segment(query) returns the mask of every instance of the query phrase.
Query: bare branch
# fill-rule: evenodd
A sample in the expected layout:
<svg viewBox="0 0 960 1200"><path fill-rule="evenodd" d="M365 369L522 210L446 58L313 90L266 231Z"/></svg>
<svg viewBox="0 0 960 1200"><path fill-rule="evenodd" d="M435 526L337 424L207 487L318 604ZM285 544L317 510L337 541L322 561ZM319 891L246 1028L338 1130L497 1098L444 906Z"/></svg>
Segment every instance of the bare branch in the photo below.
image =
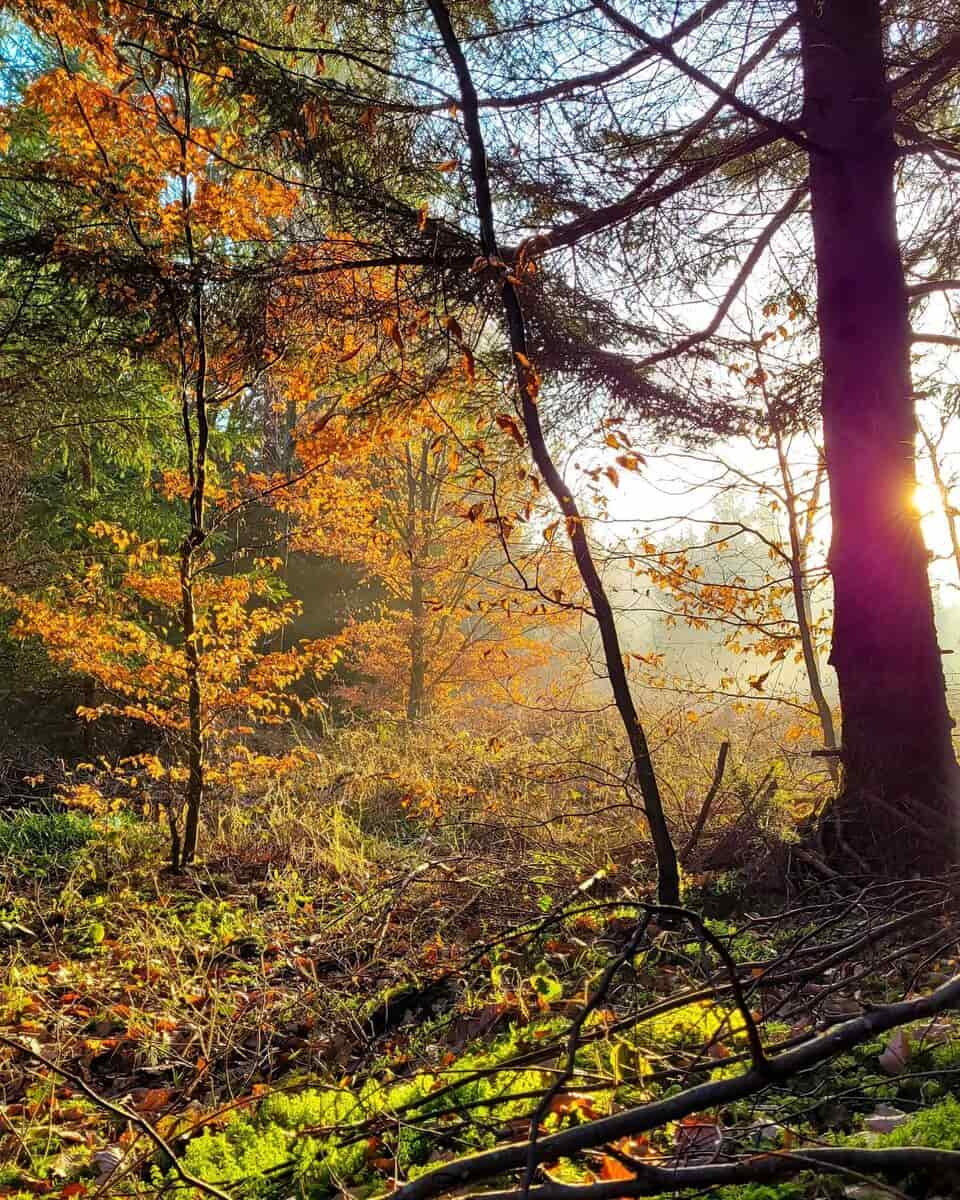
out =
<svg viewBox="0 0 960 1200"><path fill-rule="evenodd" d="M950 347L960 347L960 336L941 334L913 332L911 339L914 344L920 343L945 346Z"/></svg>
<svg viewBox="0 0 960 1200"><path fill-rule="evenodd" d="M818 150L797 127L769 116L737 97L734 91L717 83L698 68L682 59L672 48L666 40L649 34L629 18L615 10L606 0L592 0L593 5L605 14L611 21L633 37L653 49L684 74L723 100L725 104L752 121L809 152Z"/></svg>
<svg viewBox="0 0 960 1200"><path fill-rule="evenodd" d="M722 782L731 742L725 740L721 744L718 755L713 777L699 814L689 838L679 853L679 859L682 864L686 862L697 844L709 817L714 801Z"/></svg>
<svg viewBox="0 0 960 1200"><path fill-rule="evenodd" d="M910 298L918 298L938 292L960 290L960 279L943 279L926 281L908 286L907 291Z"/></svg>
<svg viewBox="0 0 960 1200"><path fill-rule="evenodd" d="M715 334L743 286L755 268L761 257L776 234L797 210L807 193L809 185L805 182L792 192L785 203L761 232L714 313L708 325L698 332L691 334L674 345L647 356L638 363L638 369L644 369L662 361L679 356L708 340Z"/></svg>

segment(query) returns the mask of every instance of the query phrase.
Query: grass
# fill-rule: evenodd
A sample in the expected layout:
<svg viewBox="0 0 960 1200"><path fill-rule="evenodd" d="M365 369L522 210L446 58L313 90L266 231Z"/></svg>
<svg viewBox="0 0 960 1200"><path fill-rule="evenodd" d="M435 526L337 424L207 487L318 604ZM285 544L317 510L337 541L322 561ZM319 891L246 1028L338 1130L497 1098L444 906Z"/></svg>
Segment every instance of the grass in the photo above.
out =
<svg viewBox="0 0 960 1200"><path fill-rule="evenodd" d="M78 853L94 838L96 830L92 820L81 814L59 811L36 811L24 810L0 819L0 863L10 868L41 872L68 868L76 860Z"/></svg>

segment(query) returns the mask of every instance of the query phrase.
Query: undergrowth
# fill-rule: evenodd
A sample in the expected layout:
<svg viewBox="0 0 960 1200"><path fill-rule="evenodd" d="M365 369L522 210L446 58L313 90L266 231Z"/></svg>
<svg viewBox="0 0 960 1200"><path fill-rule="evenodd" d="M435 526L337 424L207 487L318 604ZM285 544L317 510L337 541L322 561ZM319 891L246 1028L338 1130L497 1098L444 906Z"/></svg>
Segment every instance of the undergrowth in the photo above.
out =
<svg viewBox="0 0 960 1200"><path fill-rule="evenodd" d="M630 849L622 807L611 809L608 776L576 777L568 764L591 740L594 759L605 748L594 727L573 731L564 766L550 766L551 745L518 737L511 746L468 735L412 734L384 725L340 731L312 771L256 795L211 797L202 863L178 877L161 869L166 830L133 813L97 819L70 812L21 813L0 821L0 939L7 969L0 993L0 1028L28 1050L34 1049L157 1126L191 1172L240 1196L374 1195L442 1160L526 1136L537 1096L555 1080L570 1022L636 926L638 906L652 895L649 855ZM706 1062L712 1079L743 1070L745 1019L728 1000L666 1003L701 986L718 961L695 933L652 929L584 1026L571 1080L542 1118L547 1132L677 1091ZM800 1078L773 1098L736 1104L715 1117L732 1147L784 1147L803 1139L856 1140L877 1104L894 1104L919 1123L896 1135L954 1144L960 1076L956 1042L917 1043L908 1073L893 1079L876 1068L884 1044L872 1043ZM172 1186L170 1169L138 1130L102 1110L30 1058L7 1051L3 1069L0 1196L78 1195L99 1189L97 1154L119 1154L122 1164L107 1188L137 1195ZM810 916L778 921L783 896L766 893L748 863L685 875L685 895L736 959L763 962L821 934ZM722 1200L805 1200L840 1194L834 1182L803 1178L781 1184L720 1189ZM728 795L719 804L714 842L743 819L753 838L789 834L789 814L740 812ZM788 1022L775 1010L755 1013L767 1042L787 1041L805 1017L798 1006ZM650 1137L650 1151L670 1159L680 1135L668 1126ZM589 1156L558 1166L575 1182L595 1175L600 1164ZM886 974L871 998L897 995L905 976ZM622 1019L643 1006L655 1006L652 1017L633 1027ZM671 816L681 829L696 814L677 808ZM738 776L735 794L753 794Z"/></svg>

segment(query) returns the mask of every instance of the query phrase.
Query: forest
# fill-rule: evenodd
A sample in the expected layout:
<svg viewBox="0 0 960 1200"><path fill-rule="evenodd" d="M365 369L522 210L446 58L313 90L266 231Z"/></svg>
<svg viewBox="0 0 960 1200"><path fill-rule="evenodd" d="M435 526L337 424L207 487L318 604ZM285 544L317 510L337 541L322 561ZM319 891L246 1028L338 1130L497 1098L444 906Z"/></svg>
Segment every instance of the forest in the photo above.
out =
<svg viewBox="0 0 960 1200"><path fill-rule="evenodd" d="M0 0L0 1200L445 1200L891 1200L960 1197L960 661L960 370L960 11L940 0Z"/></svg>

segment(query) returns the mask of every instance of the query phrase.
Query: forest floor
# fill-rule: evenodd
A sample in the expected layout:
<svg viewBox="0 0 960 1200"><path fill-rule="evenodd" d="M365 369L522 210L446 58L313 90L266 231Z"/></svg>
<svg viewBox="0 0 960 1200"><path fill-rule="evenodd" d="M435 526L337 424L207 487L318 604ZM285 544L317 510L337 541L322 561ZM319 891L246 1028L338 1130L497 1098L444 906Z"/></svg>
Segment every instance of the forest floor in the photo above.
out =
<svg viewBox="0 0 960 1200"><path fill-rule="evenodd" d="M0 1010L0 1196L146 1194L179 1186L198 1195L197 1179L231 1196L371 1195L391 1190L442 1160L527 1137L533 1118L546 1133L746 1069L750 1020L770 1048L789 1046L880 1004L929 990L955 972L958 932L950 890L941 883L771 879L756 869L759 858L787 862L770 828L764 856L750 839L741 869L703 870L685 878L684 902L703 922L649 918L651 867L626 841L624 811L601 805L591 824L531 823L492 807L464 777L445 798L378 761L377 770L333 773L306 794L224 804L212 817L202 864L179 876L163 871L163 829L143 818L26 810L0 820L0 945L5 967ZM930 1145L960 1150L960 1021L951 1014L878 1038L739 1102L658 1129L624 1146L652 1162L698 1164L736 1155L822 1144ZM891 1195L849 1174L711 1191L742 1198ZM615 1153L593 1152L548 1164L547 1179L632 1178ZM954 1195L941 1179L917 1176L909 1196ZM731 1000L728 956L738 963L749 1015Z"/></svg>

